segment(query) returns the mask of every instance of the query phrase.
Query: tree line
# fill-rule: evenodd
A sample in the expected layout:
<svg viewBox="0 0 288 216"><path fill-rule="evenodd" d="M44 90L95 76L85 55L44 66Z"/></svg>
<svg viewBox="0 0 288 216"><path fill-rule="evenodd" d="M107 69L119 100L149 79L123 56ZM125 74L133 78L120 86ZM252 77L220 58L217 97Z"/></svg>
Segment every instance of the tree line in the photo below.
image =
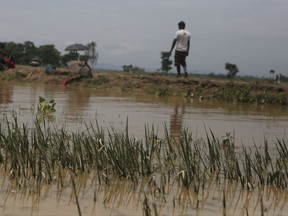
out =
<svg viewBox="0 0 288 216"><path fill-rule="evenodd" d="M56 49L55 45L51 44L36 46L33 42L29 41L25 41L24 43L6 42L0 42L5 45L5 49L10 52L11 52L17 64L24 65L29 65L33 58L37 57L40 61L41 65L51 64L55 66L61 66L66 65L67 62L78 59L87 61L92 64L96 64L99 55L96 49L98 45L93 41L87 44L86 45L87 49L85 50L83 55L81 55L77 52L71 51L63 55ZM172 68L172 64L173 62L170 58L169 52L161 52L161 70L167 74ZM230 78L234 78L239 71L237 64L227 63L223 66L227 71L226 77ZM144 69L131 65L122 65L123 71L141 71L141 72L145 71ZM277 77L278 82L285 80L286 82L287 77L281 74L277 74L275 79L275 81ZM272 68L269 72L272 77L274 77L275 72Z"/></svg>
<svg viewBox="0 0 288 216"><path fill-rule="evenodd" d="M11 52L17 64L24 65L29 65L33 58L37 57L39 60L41 65L51 64L55 66L59 66L64 65L69 61L78 59L90 61L92 63L96 63L99 54L95 51L97 46L95 42L91 42L86 45L87 49L84 51L84 55L80 55L78 52L70 51L66 54L62 55L56 48L53 44L42 45L37 47L32 41L27 41L23 43L7 42L1 42L4 44L7 51Z"/></svg>

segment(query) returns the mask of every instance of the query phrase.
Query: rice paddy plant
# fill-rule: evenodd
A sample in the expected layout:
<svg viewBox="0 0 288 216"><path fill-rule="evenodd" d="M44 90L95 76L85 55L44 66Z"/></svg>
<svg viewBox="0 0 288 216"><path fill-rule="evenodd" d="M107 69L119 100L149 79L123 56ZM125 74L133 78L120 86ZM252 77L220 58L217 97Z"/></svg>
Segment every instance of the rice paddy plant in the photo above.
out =
<svg viewBox="0 0 288 216"><path fill-rule="evenodd" d="M70 143L71 135L67 133L64 129L60 129L57 133L54 133L49 136L49 148L51 152L52 157L51 158L51 165L53 168L53 170L57 169L57 167L59 166L59 162L62 168L66 168L70 165L69 161L71 161L71 156L70 147L69 149Z"/></svg>
<svg viewBox="0 0 288 216"><path fill-rule="evenodd" d="M10 171L10 174L14 177L18 179L19 178L17 177L22 175L26 176L26 173L24 168L23 170L23 165L28 165L29 163L29 157L27 149L29 141L26 139L28 138L27 131L26 129L22 131L19 128L17 121L17 117L14 116L14 123L11 123L11 125L7 125L7 135L5 136L1 135L1 147L4 151L5 171ZM9 143L9 145L2 145L5 143ZM7 118L6 121L8 121Z"/></svg>
<svg viewBox="0 0 288 216"><path fill-rule="evenodd" d="M224 178L226 179L235 180L237 181L242 178L242 175L239 163L239 158L235 150L234 138L229 135L231 134L227 133L221 144L223 145L221 149L222 149L223 153L222 160L223 165L222 165L224 172Z"/></svg>
<svg viewBox="0 0 288 216"><path fill-rule="evenodd" d="M101 185L103 178L107 184L111 178L115 176L122 179L130 179L136 186L142 178L147 176L154 179L155 185L154 189L164 194L168 184L174 184L170 179L180 180L181 185L188 189L192 188L197 195L200 190L205 188L205 183L215 175L217 182L221 179L241 182L243 188L251 189L257 185L271 185L281 188L288 188L288 146L284 140L278 140L276 144L277 153L271 157L266 141L262 151L256 145L252 149L243 145L242 149L236 150L233 137L228 134L222 140L215 137L211 130L205 139L194 139L191 132L185 129L179 138L171 137L166 127L165 137L161 139L155 135L154 128L150 129L146 127L144 141L129 136L127 125L124 131L108 130L106 137L103 128L90 124L85 132L68 132L36 119L33 127L29 128L25 125L19 125L15 116L12 122L7 119L1 124L0 131L1 164L4 164L5 171L18 181L21 186L26 184L22 182L34 181L51 184L56 181L61 187L65 179L65 170L72 171L75 176L95 171L97 179Z"/></svg>
<svg viewBox="0 0 288 216"><path fill-rule="evenodd" d="M190 133L186 130L183 133L182 137L184 138L180 139L179 148L179 155L181 158L183 163L180 164L181 169L182 169L179 173L182 179L182 182L184 186L188 188L191 182L195 180L198 181L200 180L201 172L202 172L201 168L201 149L193 139ZM194 191L198 191L198 187L196 187Z"/></svg>
<svg viewBox="0 0 288 216"><path fill-rule="evenodd" d="M109 166L111 166L114 174L116 174L120 177L126 178L130 178L135 181L141 176L151 176L158 168L156 164L157 160L159 163L160 155L160 144L156 141L154 133L153 135L146 131L146 137L144 142L135 138L129 138L128 131L127 127L124 133L113 130L108 132L108 140L106 150Z"/></svg>
<svg viewBox="0 0 288 216"><path fill-rule="evenodd" d="M245 184L249 190L250 189L253 187L253 178L252 163L251 154L251 150L249 147L249 152L246 147L243 146L244 159L243 163L243 167L245 175L241 182L243 188L245 188Z"/></svg>
<svg viewBox="0 0 288 216"><path fill-rule="evenodd" d="M268 182L269 183L276 185L276 187L287 188L288 186L288 147L284 140L277 139L277 141L276 145L279 156L280 157L276 158L276 164L274 170L273 168L273 172L270 173L270 176Z"/></svg>
<svg viewBox="0 0 288 216"><path fill-rule="evenodd" d="M287 188L288 184L287 179L287 161L288 163L287 156L287 143L278 139L275 145L277 149L276 155L272 158L270 155L267 141L265 141L264 146L264 151L260 151L260 149L254 145L254 151L250 148L243 147L244 156L244 160L243 164L245 176L245 183L248 189L252 189L256 185L271 185L275 186L279 188ZM244 187L244 182L242 182L242 186Z"/></svg>
<svg viewBox="0 0 288 216"><path fill-rule="evenodd" d="M106 148L108 161L109 165L111 166L114 173L121 177L125 178L130 177L132 178L137 176L140 165L138 160L139 154L139 150L140 146L138 141L135 139L131 139L126 136L126 134L116 133L118 132L113 131L113 133L109 132L109 136L107 146Z"/></svg>
<svg viewBox="0 0 288 216"><path fill-rule="evenodd" d="M265 158L265 154L261 154L261 153L258 148L255 148L255 152L254 154L255 158L254 162L251 163L252 167L252 168L256 174L259 180L260 184L264 184L267 178L266 176L267 174L267 166Z"/></svg>
<svg viewBox="0 0 288 216"><path fill-rule="evenodd" d="M42 167L43 158L38 157L36 161L35 154L40 150L33 151L34 138L33 133L28 130L27 126L23 125L24 126L20 127L17 122L17 117L14 116L14 120L11 124L7 124L5 136L2 129L0 145L2 149L4 153L5 172L6 171L10 172L10 176L16 179L16 181L25 182L25 179L29 179L30 175L32 174L34 178L41 178L44 174ZM48 162L48 160L44 160L44 163ZM7 123L9 121L6 119Z"/></svg>
<svg viewBox="0 0 288 216"><path fill-rule="evenodd" d="M78 172L76 171L78 170L84 173L85 172L85 168L84 157L86 157L87 156L85 150L83 149L85 145L85 141L84 143L83 136L78 136L77 134L73 134L72 137L72 145L71 150L72 148L71 157L71 164L73 168L74 173Z"/></svg>
<svg viewBox="0 0 288 216"><path fill-rule="evenodd" d="M143 145L144 149L147 151L150 156L149 164L145 165L153 168L152 170L150 167L150 173L149 171L148 175L154 174L154 170L159 170L163 171L163 167L165 167L165 163L168 153L169 155L167 148L167 143L165 138L163 139L158 137L157 132L154 126L152 125L151 129L146 124L145 129L145 137ZM165 131L167 130L166 124L164 127Z"/></svg>
<svg viewBox="0 0 288 216"><path fill-rule="evenodd" d="M211 130L210 129L211 138L210 138L208 133L206 129L207 144L208 146L208 153L206 153L206 155L209 161L209 166L210 172L215 172L219 174L219 173L221 170L221 160L220 162L221 157L220 150L221 150L221 146L219 146L219 142L217 142L217 138L216 138ZM210 155L207 155L208 154Z"/></svg>
<svg viewBox="0 0 288 216"><path fill-rule="evenodd" d="M87 154L91 156L85 161L90 161L90 167L93 168L93 166L96 170L100 184L101 184L103 178L107 184L108 182L108 173L107 164L108 166L107 149L105 139L105 133L103 128L99 127L99 125L97 121L96 122L96 127L91 123L89 126L90 130L88 130L88 126L86 126L87 130L86 139L86 151L90 152Z"/></svg>
<svg viewBox="0 0 288 216"><path fill-rule="evenodd" d="M205 157L204 164L206 163L205 168L205 172L211 175L216 175L216 180L220 181L219 178L221 178L238 181L238 180L242 180L243 176L243 170L241 167L241 160L238 153L236 151L234 142L234 138L228 132L225 137L221 140L216 137L210 129L210 133L207 132L206 135L207 140L206 143L208 144L204 145L207 150L204 150Z"/></svg>

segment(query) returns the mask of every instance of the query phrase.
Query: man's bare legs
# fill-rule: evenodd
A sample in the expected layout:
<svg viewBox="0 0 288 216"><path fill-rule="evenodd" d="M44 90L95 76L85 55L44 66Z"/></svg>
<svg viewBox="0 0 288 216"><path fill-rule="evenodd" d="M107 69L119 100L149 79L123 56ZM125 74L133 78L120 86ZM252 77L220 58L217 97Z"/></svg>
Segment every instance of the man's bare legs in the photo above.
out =
<svg viewBox="0 0 288 216"><path fill-rule="evenodd" d="M181 66L179 65L176 66L177 70L177 75L178 73L177 77L180 77L181 70Z"/></svg>
<svg viewBox="0 0 288 216"><path fill-rule="evenodd" d="M184 72L184 77L188 77L187 68L187 66L183 66Z"/></svg>
<svg viewBox="0 0 288 216"><path fill-rule="evenodd" d="M180 77L181 73L181 66L179 65L176 66L177 70L177 75L178 73L177 77ZM183 66L184 72L184 77L188 77L187 68L187 66Z"/></svg>

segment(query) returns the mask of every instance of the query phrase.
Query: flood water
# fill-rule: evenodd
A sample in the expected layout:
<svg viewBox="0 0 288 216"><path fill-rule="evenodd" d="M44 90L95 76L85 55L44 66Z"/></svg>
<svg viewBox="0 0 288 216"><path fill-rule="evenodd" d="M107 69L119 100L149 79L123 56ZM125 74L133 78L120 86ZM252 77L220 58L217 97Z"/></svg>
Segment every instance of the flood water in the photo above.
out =
<svg viewBox="0 0 288 216"><path fill-rule="evenodd" d="M106 90L98 90L86 88L53 86L29 84L24 84L2 83L0 86L0 103L1 119L6 116L10 116L16 112L19 122L33 123L37 110L39 95L47 99L51 98L55 99L56 105L56 111L53 115L54 121L56 125L62 125L69 130L86 130L86 123L98 124L105 129L111 129L124 130L128 121L129 134L139 138L144 138L145 126L156 128L159 136L163 136L164 126L166 125L170 133L176 136L180 134L181 130L188 128L197 138L206 137L206 131L211 130L216 136L220 138L229 134L235 137L235 143L238 145L255 145L253 144L262 145L265 139L274 143L277 138L287 140L288 120L288 109L284 106L274 106L264 105L227 103L223 102L201 101L194 99L149 96L145 95L136 95Z"/></svg>
<svg viewBox="0 0 288 216"><path fill-rule="evenodd" d="M205 138L207 130L211 130L215 136L220 138L229 134L235 137L236 144L250 146L263 144L265 139L273 144L278 139L284 139L287 143L288 111L286 107L276 106L215 102L203 100L168 97L160 97L103 90L74 87L51 86L39 84L0 83L0 100L1 122L7 117L12 121L12 116L16 114L18 121L32 125L35 119L39 97L55 99L56 104L54 113L51 122L57 126L61 125L67 129L73 131L86 130L88 125L97 123L106 130L113 128L120 131L125 130L127 121L130 135L140 138L144 138L145 126L156 128L160 137L164 135L165 124L170 134L177 136L186 128L193 133L196 138ZM279 190L272 187L261 189L261 197L256 187L253 191L241 190L239 183L212 183L199 197L195 197L176 185L168 189L165 198L165 202L159 197L153 197L158 203L159 215L224 215L221 208L223 191L227 191L227 210L226 215L260 215L261 211L260 199L263 195L264 209L265 215L284 215L288 211L286 190ZM44 185L41 189L41 198L35 197L32 193L22 192L13 181L4 175L3 167L0 167L0 180L1 184L0 191L0 215L53 215L78 215L69 179L67 176L67 186L60 189L53 185ZM83 215L143 215L142 207L143 199L143 194L146 189L145 185L139 185L139 191L135 191L128 181L119 180L108 187L102 185L94 187L95 182L92 173L82 180L84 186L78 191ZM96 193L97 202L93 201ZM201 204L197 209L199 199Z"/></svg>

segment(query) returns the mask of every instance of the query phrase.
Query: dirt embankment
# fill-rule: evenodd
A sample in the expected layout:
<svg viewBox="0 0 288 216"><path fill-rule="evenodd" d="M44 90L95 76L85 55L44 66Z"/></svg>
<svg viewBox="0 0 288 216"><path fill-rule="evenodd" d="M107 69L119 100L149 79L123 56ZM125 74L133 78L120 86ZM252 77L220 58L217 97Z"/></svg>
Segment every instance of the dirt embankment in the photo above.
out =
<svg viewBox="0 0 288 216"><path fill-rule="evenodd" d="M174 96L197 97L203 99L211 99L251 103L288 105L288 87L287 83L282 83L278 84L274 83L268 83L260 80L256 81L219 80L215 79L199 77L195 77L191 75L187 78L177 78L173 75L166 75L155 73L129 73L123 72L101 71L97 70L93 71L93 78L85 79L73 79L79 75L66 68L58 68L53 74L47 75L43 67L17 66L16 68L0 72L0 80L10 80L24 82L39 82L47 84L51 84L60 85L65 79L71 80L67 85L76 86L74 85L99 88L120 89L121 91L134 92L145 92L155 94L159 96Z"/></svg>

